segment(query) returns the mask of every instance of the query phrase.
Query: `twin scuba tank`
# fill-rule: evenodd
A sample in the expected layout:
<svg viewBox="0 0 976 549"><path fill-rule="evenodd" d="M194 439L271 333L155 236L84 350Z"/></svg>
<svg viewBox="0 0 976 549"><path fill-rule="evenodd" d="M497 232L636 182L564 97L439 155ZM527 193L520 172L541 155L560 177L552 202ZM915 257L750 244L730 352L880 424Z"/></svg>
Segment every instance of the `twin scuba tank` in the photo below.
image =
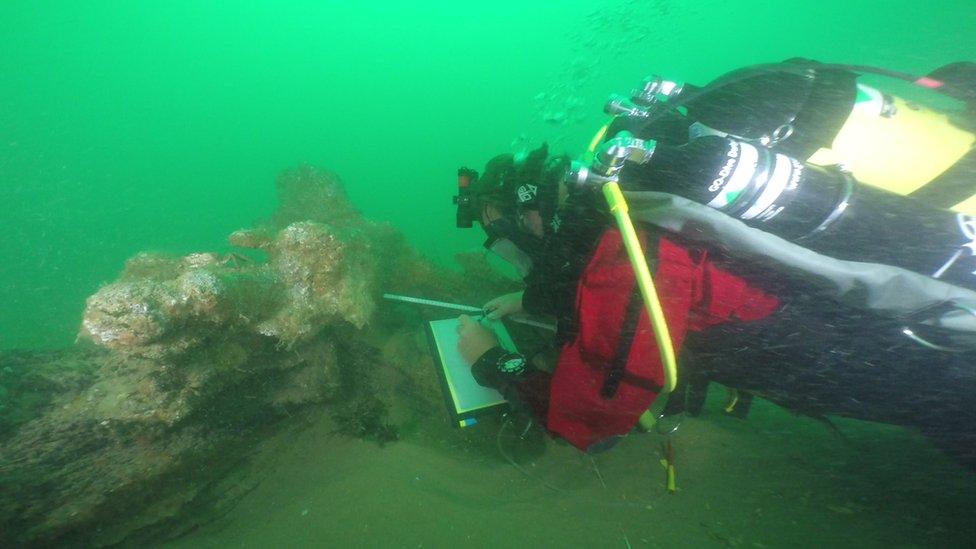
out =
<svg viewBox="0 0 976 549"><path fill-rule="evenodd" d="M857 182L853 177L837 168L813 165L742 140L711 135L697 138L681 146L658 144L650 160L644 165L627 169L623 178L629 185L674 194L719 210L754 227L797 243L813 251L841 259L897 266L976 290L976 217L932 207L921 201Z"/></svg>
<svg viewBox="0 0 976 549"><path fill-rule="evenodd" d="M677 146L659 142L647 163L625 168L620 180L626 187L647 189L674 194L717 209L748 224L822 254L846 260L893 265L976 290L976 217L937 207L930 202L906 196L906 188L887 190L884 186L893 179L915 177L897 163L907 161L912 167L922 164L917 158L932 158L931 141L945 145L950 141L943 136L919 135L914 126L904 132L915 139L899 139L901 149L876 156L870 174L881 174L868 184L859 181L862 172L869 180L869 170L844 171L835 165L819 166L816 155L805 161L777 152L777 148L718 132L696 138ZM972 155L973 134L949 128L956 145L946 163L950 166L962 157ZM846 134L856 146L872 146L876 136L861 134L864 124L846 124L834 142L836 148ZM839 151L836 155L856 160L869 156L868 151ZM962 174L970 195L976 187L967 181L976 174ZM922 186L934 177L920 173L918 178ZM890 133L890 121L883 120L882 130ZM849 120L857 118L857 104ZM936 165L936 175L945 168ZM906 112L906 116L917 116L915 112ZM886 159L894 166L882 165ZM929 128L937 125L926 120Z"/></svg>

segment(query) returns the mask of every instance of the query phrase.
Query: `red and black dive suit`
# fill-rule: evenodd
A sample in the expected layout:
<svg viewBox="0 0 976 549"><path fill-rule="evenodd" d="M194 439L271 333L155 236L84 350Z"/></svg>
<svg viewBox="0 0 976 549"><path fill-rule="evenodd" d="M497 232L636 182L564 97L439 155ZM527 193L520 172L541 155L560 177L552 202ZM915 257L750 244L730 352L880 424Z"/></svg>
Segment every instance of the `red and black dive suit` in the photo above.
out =
<svg viewBox="0 0 976 549"><path fill-rule="evenodd" d="M533 368L527 361L495 347L484 354L473 366L473 374L480 384L497 388L511 400L523 404L549 430L583 451L608 438L628 433L662 389L663 373L660 358L627 255L617 231L609 228L609 220L593 196L574 195L561 213L563 225L549 240L548 252L529 275L522 305L530 314L552 314L558 318L557 340L561 348L553 374ZM706 251L685 247L670 238L646 233L642 234L674 345L679 348L687 332L733 321L750 321L765 317L777 309L778 300L748 285L745 281L716 266Z"/></svg>

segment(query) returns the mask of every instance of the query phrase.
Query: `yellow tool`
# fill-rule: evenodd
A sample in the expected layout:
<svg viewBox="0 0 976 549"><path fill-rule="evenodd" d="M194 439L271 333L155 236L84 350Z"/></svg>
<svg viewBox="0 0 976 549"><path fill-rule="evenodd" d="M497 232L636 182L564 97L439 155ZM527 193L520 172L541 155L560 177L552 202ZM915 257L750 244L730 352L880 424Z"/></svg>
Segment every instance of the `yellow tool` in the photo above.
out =
<svg viewBox="0 0 976 549"><path fill-rule="evenodd" d="M726 405L724 409L726 413L732 413L737 405L739 398L739 393L737 389L731 388L727 388L728 395L728 399Z"/></svg>
<svg viewBox="0 0 976 549"><path fill-rule="evenodd" d="M660 462L666 473L666 489L668 493L673 494L676 492L676 480L674 462L674 456L673 447L670 439L669 438L665 445L665 458L660 460Z"/></svg>
<svg viewBox="0 0 976 549"><path fill-rule="evenodd" d="M617 183L612 181L603 185L602 189L611 212L615 217L637 281L661 356L665 380L663 392L672 392L677 384L677 368L673 345L660 302L650 272L645 255L628 212L628 206Z"/></svg>

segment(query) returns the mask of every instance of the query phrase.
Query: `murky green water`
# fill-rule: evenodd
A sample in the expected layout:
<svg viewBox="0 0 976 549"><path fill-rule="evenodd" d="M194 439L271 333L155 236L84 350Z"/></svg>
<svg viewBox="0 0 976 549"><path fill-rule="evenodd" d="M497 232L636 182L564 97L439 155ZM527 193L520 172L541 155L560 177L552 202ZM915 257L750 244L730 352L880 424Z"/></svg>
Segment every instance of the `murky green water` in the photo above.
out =
<svg viewBox="0 0 976 549"><path fill-rule="evenodd" d="M115 275L123 259L144 248L178 252L224 248L224 235L268 213L273 194L270 180L280 169L304 162L339 172L365 215L393 222L426 253L447 260L458 250L477 245L477 236L452 229L450 199L457 165L481 165L491 154L548 139L555 149L578 153L602 118L600 108L608 93L628 90L650 71L698 83L737 66L801 56L830 61L869 63L920 73L946 62L973 57L974 11L967 0L946 0L936 8L910 1L817 2L752 0L741 2L649 0L626 2L494 2L490 8L463 3L410 6L392 1L333 8L318 2L259 3L246 6L190 2L136 3L5 2L0 8L0 202L5 206L0 221L0 301L0 348L60 346L72 340L85 296Z"/></svg>
<svg viewBox="0 0 976 549"><path fill-rule="evenodd" d="M916 1L684 0L452 3L377 2L336 6L328 2L34 2L7 0L0 8L0 349L63 348L74 340L85 298L117 274L124 260L142 249L179 253L229 250L225 236L272 211L274 174L300 162L335 171L344 179L352 200L367 217L392 222L423 252L447 265L456 252L479 248L481 233L454 229L455 170L460 164L480 167L489 156L547 140L556 152L580 153L602 119L601 106L608 93L628 90L651 72L700 83L738 66L799 56L825 61L874 65L920 74L951 61L976 59L976 11L971 0ZM275 515L249 499L221 532L187 540L187 546L265 546L323 541L350 546L541 546L655 544L654 531L676 546L925 545L927 538L962 546L975 532L958 517L976 493L972 477L936 456L932 480L912 477L894 497L899 508L887 511L881 494L894 482L891 474L856 475L858 453L878 465L867 436L820 459L817 449L793 450L759 418L744 436L754 471L764 465L763 445L774 445L776 483L761 475L730 481L720 473L741 454L719 451L707 467L716 491L694 483L679 508L635 494L625 511L593 500L609 489L630 493L626 464L613 462L607 487L588 486L583 499L547 495L498 462L479 463L479 476L498 474L500 485L474 484L488 493L429 480L442 469L454 483L468 482L442 431L406 430L407 444L396 449L358 446L335 458L348 472L341 480L322 470L304 479L302 459L319 466L318 458L288 456L274 463L285 481L267 494L289 519L254 522L253 517ZM301 519L324 517L315 527L332 535L294 537ZM831 440L829 432L806 426L804 444ZM635 464L657 447L626 449ZM697 435L732 428L697 423ZM741 494L749 508L741 510L728 490ZM328 501L355 512L325 512ZM852 478L817 479L840 469ZM924 443L909 437L906 445L924 453ZM946 509L944 523L931 518L939 505ZM894 471L907 474L912 464L900 460ZM655 505L666 509L667 521L654 516ZM428 508L410 508L414 496ZM400 460L417 460L417 471ZM852 533L841 537L832 524Z"/></svg>

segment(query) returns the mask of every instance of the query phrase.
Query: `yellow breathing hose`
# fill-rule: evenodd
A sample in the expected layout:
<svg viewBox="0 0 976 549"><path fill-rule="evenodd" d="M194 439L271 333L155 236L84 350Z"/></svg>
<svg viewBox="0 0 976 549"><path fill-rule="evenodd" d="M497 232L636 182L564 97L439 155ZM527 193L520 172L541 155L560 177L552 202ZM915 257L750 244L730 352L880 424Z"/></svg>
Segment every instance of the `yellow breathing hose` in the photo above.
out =
<svg viewBox="0 0 976 549"><path fill-rule="evenodd" d="M610 121L603 125L594 136L589 145L583 159L586 163L592 161L596 148L603 139L613 121L613 117L611 117Z"/></svg>
<svg viewBox="0 0 976 549"><path fill-rule="evenodd" d="M667 325L651 274L632 221L629 216L629 209L617 182L611 182L603 185L603 192L611 212L616 220L638 284L660 353L664 374L664 383L663 392L672 392L677 384L677 370L674 350Z"/></svg>
<svg viewBox="0 0 976 549"><path fill-rule="evenodd" d="M661 356L665 382L662 390L666 393L673 391L677 383L677 369L674 351L668 328L645 256L638 239L632 221L629 216L629 209L617 182L612 182L603 186L603 192L611 212L615 217L637 281ZM604 138L615 118L611 117L608 122L601 127L590 142L583 160L588 162L592 160L598 145ZM642 415L642 426L646 421L648 430L657 418L650 417L647 422Z"/></svg>
<svg viewBox="0 0 976 549"><path fill-rule="evenodd" d="M654 334L661 358L664 376L663 395L672 392L677 385L677 368L673 345L657 292L646 259L629 213L629 208L617 182L611 182L604 185L602 189L609 208L616 221L633 269ZM676 493L676 479L672 446L669 439L666 446L665 458L660 461L666 472L666 491L671 494ZM583 159L588 162L592 161L597 147L603 139L613 121L613 117L595 134ZM646 431L650 431L657 422L658 413L653 407L640 416L639 423ZM666 402L658 395L657 403Z"/></svg>

